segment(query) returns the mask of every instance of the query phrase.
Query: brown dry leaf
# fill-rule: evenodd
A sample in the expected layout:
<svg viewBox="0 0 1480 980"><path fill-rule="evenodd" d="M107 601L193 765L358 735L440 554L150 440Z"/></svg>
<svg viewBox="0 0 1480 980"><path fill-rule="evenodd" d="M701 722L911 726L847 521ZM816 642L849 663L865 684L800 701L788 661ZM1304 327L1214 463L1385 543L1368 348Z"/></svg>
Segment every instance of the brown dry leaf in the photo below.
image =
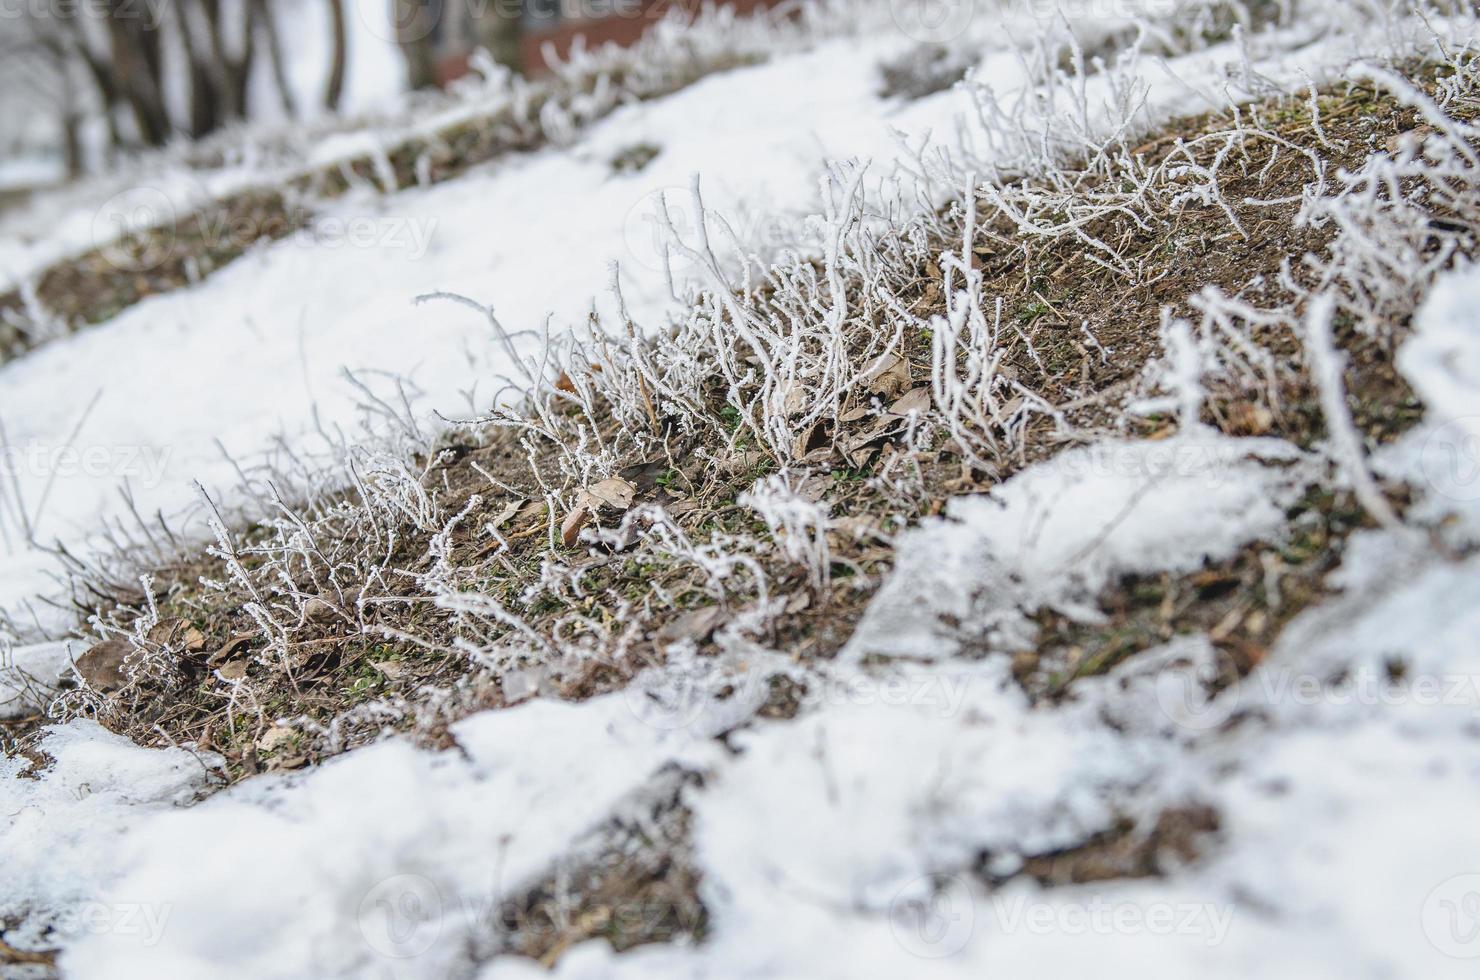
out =
<svg viewBox="0 0 1480 980"><path fill-rule="evenodd" d="M198 652L204 649L206 642L206 638L202 632L193 626L186 630L184 637L184 644L187 651L194 652Z"/></svg>
<svg viewBox="0 0 1480 980"><path fill-rule="evenodd" d="M687 612L662 627L655 636L656 641L663 644L669 644L687 640L702 642L710 637L723 621L723 610L716 605Z"/></svg>
<svg viewBox="0 0 1480 980"><path fill-rule="evenodd" d="M859 516L847 516L833 520L829 532L837 535L840 540L856 542L869 538L885 538L874 521L868 518Z"/></svg>
<svg viewBox="0 0 1480 980"><path fill-rule="evenodd" d="M246 678L248 663L243 659L229 662L217 668L217 672L222 679L229 681L240 680Z"/></svg>
<svg viewBox="0 0 1480 980"><path fill-rule="evenodd" d="M941 297L941 291L938 282L932 281L927 284L924 292L914 305L916 311L928 310L936 305Z"/></svg>
<svg viewBox="0 0 1480 980"><path fill-rule="evenodd" d="M403 662L395 661L383 661L379 662L372 662L371 666L388 679L393 680L397 680L405 674L407 667Z"/></svg>
<svg viewBox="0 0 1480 980"><path fill-rule="evenodd" d="M833 459L835 455L835 448L830 445L822 445L800 457L797 462L803 464L818 464L827 462Z"/></svg>
<svg viewBox="0 0 1480 980"><path fill-rule="evenodd" d="M215 653L207 660L208 664L214 666L231 659L244 652L244 648L251 640L251 634L241 634L232 637Z"/></svg>
<svg viewBox="0 0 1480 980"><path fill-rule="evenodd" d="M304 614L307 621L317 624L332 622L339 617L339 610L333 603L318 597L312 597L305 603Z"/></svg>
<svg viewBox="0 0 1480 980"><path fill-rule="evenodd" d="M830 476L823 474L814 474L804 479L797 487L795 492L797 496L814 503L822 500L830 489L832 482Z"/></svg>
<svg viewBox="0 0 1480 980"><path fill-rule="evenodd" d="M890 354L886 356L864 376L866 391L894 398L908 389L911 378L909 363L897 355Z"/></svg>
<svg viewBox="0 0 1480 980"><path fill-rule="evenodd" d="M731 454L721 462L722 469L728 475L737 475L749 471L766 462L769 457L763 452L753 450Z"/></svg>
<svg viewBox="0 0 1480 980"><path fill-rule="evenodd" d="M91 647L76 659L76 668L83 681L90 689L103 693L110 693L121 689L129 682L125 670L125 660L134 650L128 639L114 637L103 641Z"/></svg>
<svg viewBox="0 0 1480 980"><path fill-rule="evenodd" d="M562 391L570 393L575 393L576 389L574 384L568 373L562 372L555 385L556 389Z"/></svg>
<svg viewBox="0 0 1480 980"><path fill-rule="evenodd" d="M147 639L162 646L168 646L174 641L177 635L182 634L187 622L183 619L178 617L161 620L147 632Z"/></svg>
<svg viewBox="0 0 1480 980"><path fill-rule="evenodd" d="M37 966L49 968L54 968L60 951L55 949L35 951L25 950L15 947L0 938L0 965L21 966Z"/></svg>
<svg viewBox="0 0 1480 980"><path fill-rule="evenodd" d="M578 506L569 513L562 524L561 533L562 540L565 546L569 547L575 545L581 530L590 519L592 511L584 506Z"/></svg>
<svg viewBox="0 0 1480 980"><path fill-rule="evenodd" d="M795 614L807 608L811 605L811 596L806 590L799 590L788 600L784 611L789 614Z"/></svg>
<svg viewBox="0 0 1480 980"><path fill-rule="evenodd" d="M923 412L929 410L931 403L931 390L927 385L913 389L891 404L890 411L893 415L906 416L912 411Z"/></svg>
<svg viewBox="0 0 1480 980"><path fill-rule="evenodd" d="M584 508L594 512L605 506L622 512L630 508L636 495L636 487L627 481L620 478L611 478L597 483L579 493L576 499L577 510Z"/></svg>
<svg viewBox="0 0 1480 980"><path fill-rule="evenodd" d="M273 726L256 743L257 748L264 752L270 752L281 746L292 742L297 734L293 729L282 726Z"/></svg>
<svg viewBox="0 0 1480 980"><path fill-rule="evenodd" d="M823 454L820 459L831 455L829 426L819 421L798 434L793 443L792 455L800 461L807 461L816 459L819 452Z"/></svg>
<svg viewBox="0 0 1480 980"><path fill-rule="evenodd" d="M1267 434L1273 426L1275 420L1272 412L1263 406L1241 403L1233 406L1229 414L1229 421L1233 434L1240 435L1259 436Z"/></svg>
<svg viewBox="0 0 1480 980"><path fill-rule="evenodd" d="M1403 149L1405 145L1411 143L1416 148L1420 147L1434 131L1431 126L1419 125L1413 129L1394 135L1387 141L1386 148L1389 153L1395 155Z"/></svg>
<svg viewBox="0 0 1480 980"><path fill-rule="evenodd" d="M515 516L524 506L526 502L522 499L517 499L509 502L490 523L496 529L501 527Z"/></svg>
<svg viewBox="0 0 1480 980"><path fill-rule="evenodd" d="M804 385L796 381L785 382L778 390L782 393L782 411L788 418L800 414L805 404L806 390Z"/></svg>

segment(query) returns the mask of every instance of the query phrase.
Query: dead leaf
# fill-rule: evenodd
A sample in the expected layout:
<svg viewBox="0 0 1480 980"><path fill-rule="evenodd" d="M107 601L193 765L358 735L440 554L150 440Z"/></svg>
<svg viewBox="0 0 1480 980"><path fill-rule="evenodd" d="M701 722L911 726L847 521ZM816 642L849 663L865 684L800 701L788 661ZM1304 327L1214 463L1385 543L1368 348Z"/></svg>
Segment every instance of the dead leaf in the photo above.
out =
<svg viewBox="0 0 1480 980"><path fill-rule="evenodd" d="M183 619L178 617L161 620L147 632L147 639L162 646L167 646L171 644L178 634L182 633L187 621Z"/></svg>
<svg viewBox="0 0 1480 980"><path fill-rule="evenodd" d="M87 687L100 693L111 693L122 689L128 682L125 666L126 658L135 650L129 640L115 636L93 646L76 659L76 669Z"/></svg>
<svg viewBox="0 0 1480 980"><path fill-rule="evenodd" d="M723 621L723 610L717 606L710 606L685 613L661 628L656 635L655 640L662 644L669 644L687 640L702 642L708 639Z"/></svg>
<svg viewBox="0 0 1480 980"><path fill-rule="evenodd" d="M1229 414L1230 428L1235 435L1259 436L1267 434L1271 429L1275 420L1272 412L1265 407L1246 403L1240 403L1232 407Z"/></svg>
<svg viewBox="0 0 1480 980"><path fill-rule="evenodd" d="M569 513L562 524L561 533L562 541L566 547L571 547L576 543L581 530L590 519L592 511L584 506L578 506Z"/></svg>
<svg viewBox="0 0 1480 980"><path fill-rule="evenodd" d="M525 501L521 499L517 499L509 502L490 523L493 528L497 529L501 527L515 516L523 508Z"/></svg>
<svg viewBox="0 0 1480 980"><path fill-rule="evenodd" d="M927 284L924 294L915 302L913 309L918 312L928 310L935 306L940 301L941 293L939 283L932 281Z"/></svg>
<svg viewBox="0 0 1480 980"><path fill-rule="evenodd" d="M889 397L895 397L909 388L911 376L909 363L897 355L890 354L885 356L878 364L864 375L865 386L867 391Z"/></svg>
<svg viewBox="0 0 1480 980"><path fill-rule="evenodd" d="M805 386L797 381L789 381L777 388L782 394L782 411L785 416L791 417L801 413L805 404L806 390Z"/></svg>
<svg viewBox="0 0 1480 980"><path fill-rule="evenodd" d="M217 668L218 675L223 679L229 681L235 681L244 679L247 673L248 663L245 659L231 661Z"/></svg>
<svg viewBox="0 0 1480 980"><path fill-rule="evenodd" d="M372 662L371 666L387 678L391 680L398 680L406 671L406 666L403 662L395 661L383 661L379 662Z"/></svg>
<svg viewBox="0 0 1480 980"><path fill-rule="evenodd" d="M636 488L630 483L618 477L601 481L577 494L576 505L578 510L584 508L594 512L605 506L622 512L630 508L636 495Z"/></svg>
<svg viewBox="0 0 1480 980"><path fill-rule="evenodd" d="M297 734L293 729L282 726L273 726L256 743L257 748L264 752L271 752L283 745L292 743L296 738Z"/></svg>
<svg viewBox="0 0 1480 980"><path fill-rule="evenodd" d="M208 659L207 663L212 666L216 666L233 658L246 651L242 649L251 641L251 634L241 634L232 637Z"/></svg>
<svg viewBox="0 0 1480 980"><path fill-rule="evenodd" d="M724 472L729 475L739 475L747 472L767 461L769 457L765 453L758 451L746 451L731 454L720 463Z"/></svg>
<svg viewBox="0 0 1480 980"><path fill-rule="evenodd" d="M849 463L856 467L861 467L866 461L874 446L897 433L903 427L899 416L892 414L880 417L864 430L853 434L844 439L840 446L840 450Z"/></svg>
<svg viewBox="0 0 1480 980"><path fill-rule="evenodd" d="M55 967L60 951L55 949L35 951L19 949L0 939L0 964L14 966L23 966L34 965L50 968Z"/></svg>
<svg viewBox="0 0 1480 980"><path fill-rule="evenodd" d="M797 487L795 492L798 497L815 503L820 501L824 498L831 486L832 482L831 477L825 474L815 474L803 480Z"/></svg>
<svg viewBox="0 0 1480 980"><path fill-rule="evenodd" d="M1420 125L1412 129L1392 136L1387 142L1386 146L1388 153L1396 155L1407 145L1411 145L1417 150L1434 131L1430 126Z"/></svg>
<svg viewBox="0 0 1480 980"><path fill-rule="evenodd" d="M831 451L829 429L824 423L819 422L799 433L792 444L793 457L803 461L820 450L827 450L829 456Z"/></svg>
<svg viewBox="0 0 1480 980"><path fill-rule="evenodd" d="M304 611L305 618L310 622L318 624L331 622L340 617L340 611L334 604L320 597L312 597L305 602Z"/></svg>
<svg viewBox="0 0 1480 980"><path fill-rule="evenodd" d="M912 412L927 412L931 406L931 389L925 385L914 389L905 394L892 404L890 408L891 413L898 416L906 416Z"/></svg>

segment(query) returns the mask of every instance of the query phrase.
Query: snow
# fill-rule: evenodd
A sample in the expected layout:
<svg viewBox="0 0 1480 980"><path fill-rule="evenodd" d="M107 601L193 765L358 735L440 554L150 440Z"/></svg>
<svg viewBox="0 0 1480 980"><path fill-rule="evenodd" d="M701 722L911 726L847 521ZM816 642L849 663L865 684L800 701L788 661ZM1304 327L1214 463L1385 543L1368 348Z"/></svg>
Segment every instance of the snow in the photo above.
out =
<svg viewBox="0 0 1480 980"><path fill-rule="evenodd" d="M204 776L194 758L133 748L115 737L76 724L56 730L43 746L58 762L45 781L7 780L0 808L35 814L6 830L7 873L0 904L30 897L54 904L92 900L113 911L141 907L167 918L163 931L79 928L65 964L69 974L117 977L354 975L402 961L418 975L443 975L463 954L462 936L476 934L527 879L537 875L666 763L708 766L722 750L714 742L647 725L631 712L621 694L577 705L538 700L510 710L483 714L452 726L459 750L433 755L401 742L382 743L302 775L251 780L188 809L172 806ZM401 933L405 921L382 922L379 902L421 893L428 902L412 936ZM84 781L97 781L99 765L113 770L109 783L89 786L88 803L57 819L50 808ZM109 827L111 834L88 834L88 827Z"/></svg>
<svg viewBox="0 0 1480 980"><path fill-rule="evenodd" d="M955 648L941 624L942 613L970 620L1006 650L1030 645L1034 630L1027 618L1045 605L1094 618L1090 599L1116 576L1157 571L1184 572L1198 568L1205 559L1227 559L1243 544L1269 534L1283 524L1283 508L1303 487L1311 474L1293 447L1270 440L1231 440L1195 433L1162 442L1107 443L1068 451L1009 480L985 497L951 499L945 517L908 534L898 545L898 569L873 602L844 654L858 660L873 654L931 659L954 656ZM1261 464L1259 458L1298 463L1281 469Z"/></svg>
<svg viewBox="0 0 1480 980"><path fill-rule="evenodd" d="M1280 533L1286 505L1324 474L1323 464L1283 443L1190 432L1166 441L1101 442L1024 469L988 496L961 500L899 541L898 566L837 661L807 669L737 641L716 663L678 656L622 693L571 704L542 699L460 721L447 752L386 740L300 774L259 776L209 796L215 760L180 749L141 749L87 721L50 728L42 747L56 762L42 779L19 778L22 761L0 762L0 912L37 911L70 976L446 976L503 901L543 875L607 817L630 814L672 766L706 775L685 792L711 931L702 946L658 945L616 955L599 939L570 950L553 971L560 977L611 976L1227 976L1471 977L1479 948L1466 928L1480 889L1480 650L1480 559L1456 559L1410 530L1356 535L1327 600L1298 617L1255 673L1210 701L1199 682L1218 655L1205 636L1179 637L1055 704L1032 704L1007 671L1007 657L958 657L963 634L1015 650L1040 607L1092 620L1094 594L1123 574L1183 573ZM37 515L43 533L84 548L128 480L146 512L186 508L191 477L228 492L234 471L215 446L249 459L280 433L295 447L355 418L355 394L339 372L396 372L416 382L418 410L462 414L487 401L506 362L483 322L454 305L409 306L414 295L444 288L493 302L511 329L570 329L598 302L608 260L621 258L627 302L649 328L661 325L670 301L643 221L655 195L701 172L708 204L736 216L744 239L759 248L788 241L813 204L811 176L825 157L868 159L881 179L905 155L890 131L950 133L965 102L954 92L899 106L876 97L873 67L899 38L837 40L764 65L718 74L668 98L624 107L569 147L502 160L441 187L339 201L312 235L265 246L192 288L144 301L109 322L0 368L12 468ZM1435 289L1398 361L1430 413L1425 425L1373 462L1424 490L1414 520L1453 518L1480 534L1480 489L1480 272L1453 273ZM981 859L997 874L1134 817L1193 802L1214 806L1224 822L1210 854L1166 878L1048 889L1018 878L990 895L967 872ZM1217 90L1235 56L1226 48L1184 62L1150 97L1159 112L1195 103L1188 90ZM802 676L810 692L797 720L737 730L776 671ZM0 558L0 606L44 592L49 561L20 549ZM1287 79L1336 69L1349 49L1334 44L1274 52L1260 72ZM42 642L9 650L10 663L54 677L76 650ZM616 176L607 161L639 141L661 148L647 170ZM1021 71L1004 43L981 68L1008 89ZM498 959L481 967L484 978L546 975L532 962ZM368 221L366 242L330 233L334 221ZM26 711L10 679L0 682L0 713ZM45 248L76 235L89 216L74 212Z"/></svg>

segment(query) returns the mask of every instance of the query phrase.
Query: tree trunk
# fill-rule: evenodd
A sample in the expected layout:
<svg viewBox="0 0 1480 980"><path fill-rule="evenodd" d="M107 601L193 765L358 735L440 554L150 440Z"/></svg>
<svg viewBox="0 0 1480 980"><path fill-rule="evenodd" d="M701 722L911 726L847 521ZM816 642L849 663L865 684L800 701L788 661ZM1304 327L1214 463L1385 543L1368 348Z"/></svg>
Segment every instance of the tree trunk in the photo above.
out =
<svg viewBox="0 0 1480 980"><path fill-rule="evenodd" d="M436 85L436 69L432 35L436 15L427 0L395 0L395 25L400 46L408 67L408 82L412 89L430 88Z"/></svg>
<svg viewBox="0 0 1480 980"><path fill-rule="evenodd" d="M185 51L189 75L190 127L192 138L198 139L220 127L221 94L216 77L203 53L185 3L176 3L175 8L177 24Z"/></svg>
<svg viewBox="0 0 1480 980"><path fill-rule="evenodd" d="M266 0L248 0L257 26L261 29L267 46L270 63L275 83L285 112L289 118L295 117L297 113L286 66L276 19L271 8Z"/></svg>
<svg viewBox="0 0 1480 980"><path fill-rule="evenodd" d="M521 75L525 69L523 51L524 26L523 22L524 6L523 0L497 0L476 7L478 20L475 26L479 44L486 49L495 61Z"/></svg>
<svg viewBox="0 0 1480 980"><path fill-rule="evenodd" d="M342 100L346 74L348 41L344 0L328 0L332 25L332 61L324 99L324 106L331 112L338 112Z"/></svg>
<svg viewBox="0 0 1480 980"><path fill-rule="evenodd" d="M157 31L147 27L136 17L125 16L120 2L115 0L110 6L107 24L110 36L114 82L132 108L142 141L151 146L164 146L171 134L171 124L163 101L161 81L159 74L160 56Z"/></svg>

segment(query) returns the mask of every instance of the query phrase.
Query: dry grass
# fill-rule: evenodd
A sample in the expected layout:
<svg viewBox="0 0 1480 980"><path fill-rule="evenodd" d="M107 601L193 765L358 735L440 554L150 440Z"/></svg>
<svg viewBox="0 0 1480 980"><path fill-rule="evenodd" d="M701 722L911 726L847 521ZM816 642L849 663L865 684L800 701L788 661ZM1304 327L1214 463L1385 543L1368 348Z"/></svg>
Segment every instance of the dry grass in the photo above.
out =
<svg viewBox="0 0 1480 980"><path fill-rule="evenodd" d="M80 578L94 631L108 637L81 666L93 683L58 698L56 716L88 715L146 745L187 744L222 754L227 783L266 769L306 766L395 730L443 747L451 721L538 695L578 700L620 688L677 647L715 658L742 640L784 651L802 665L832 656L847 639L893 559L892 537L960 494L980 493L1064 448L1117 434L1157 438L1177 431L1175 414L1129 415L1127 402L1164 388L1165 325L1187 317L1219 366L1206 377L1202 420L1231 435L1272 435L1315 451L1330 434L1298 329L1309 289L1328 288L1344 231L1339 223L1301 221L1302 197L1420 129L1420 119L1384 88L1359 84L1175 122L1108 155L1056 168L1052 181L997 175L962 202L873 237L845 206L832 215L840 244L826 260L801 259L738 284L721 275L674 335L576 343L529 372L527 399L414 451L350 450L344 470L287 498L261 478L255 520L218 522L216 548L158 564L140 586L118 573ZM1015 665L1020 682L1042 700L1071 696L1075 679L1102 672L1179 633L1208 631L1249 670L1291 617L1318 599L1347 534L1372 518L1353 498L1318 491L1289 513L1291 535L1189 576L1126 579L1099 597L1108 622L1091 628L1044 610L1039 647ZM665 811L679 829L673 841L615 847L531 890L510 929L517 951L551 962L573 941L603 935L619 947L703 933L694 873L683 859L683 810L676 795ZM1373 445L1406 432L1421 412L1391 364L1413 306L1390 300L1380 319L1340 319L1348 410ZM1031 860L1024 873L1049 883L1159 873L1165 860L1189 860L1217 816L1192 809ZM1474 70L1407 66L1463 120L1475 117ZM1474 255L1473 221L1447 212L1418 247ZM675 925L617 926L611 908L654 901L693 913ZM781 723L798 712L800 683L775 677L760 723ZM967 332L945 336L970 292L990 365ZM1272 562L1284 577L1278 602L1265 598ZM1343 310L1364 308L1355 287L1343 293ZM1387 487L1391 505L1402 511L1404 488Z"/></svg>

